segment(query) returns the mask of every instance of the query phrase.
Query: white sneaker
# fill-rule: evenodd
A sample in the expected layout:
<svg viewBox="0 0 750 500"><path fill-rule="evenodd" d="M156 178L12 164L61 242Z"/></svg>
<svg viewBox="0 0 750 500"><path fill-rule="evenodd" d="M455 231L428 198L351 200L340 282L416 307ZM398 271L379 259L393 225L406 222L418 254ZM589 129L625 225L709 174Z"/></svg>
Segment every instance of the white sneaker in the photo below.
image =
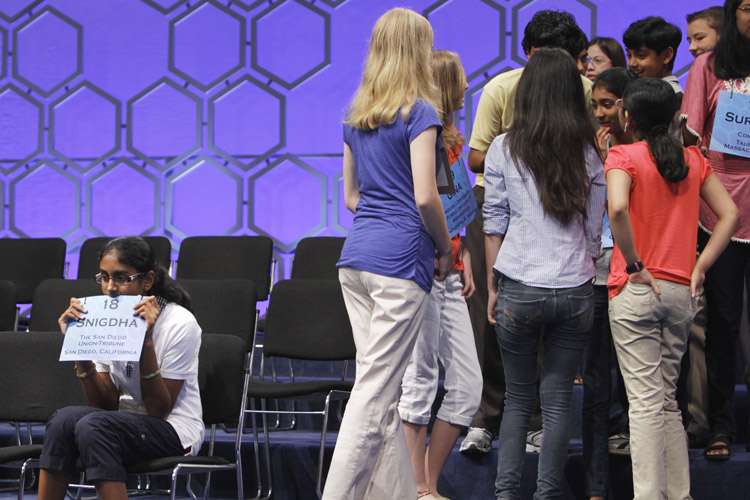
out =
<svg viewBox="0 0 750 500"><path fill-rule="evenodd" d="M630 438L629 433L620 433L609 437L608 442L609 453L616 455L630 455Z"/></svg>
<svg viewBox="0 0 750 500"><path fill-rule="evenodd" d="M534 452L538 453L540 451L542 442L543 434L542 430L536 431L527 431L526 452Z"/></svg>
<svg viewBox="0 0 750 500"><path fill-rule="evenodd" d="M462 454L473 455L484 454L491 451L492 434L486 429L474 427L470 427L466 437L461 444L459 450Z"/></svg>

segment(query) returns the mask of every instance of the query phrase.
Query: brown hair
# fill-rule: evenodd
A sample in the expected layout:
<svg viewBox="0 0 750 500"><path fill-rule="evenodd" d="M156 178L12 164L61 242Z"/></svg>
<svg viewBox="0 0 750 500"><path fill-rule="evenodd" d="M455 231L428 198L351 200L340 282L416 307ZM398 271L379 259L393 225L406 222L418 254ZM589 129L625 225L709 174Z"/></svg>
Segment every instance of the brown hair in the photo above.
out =
<svg viewBox="0 0 750 500"><path fill-rule="evenodd" d="M720 6L713 6L687 15L686 18L688 24L700 19L705 19L710 28L720 35L723 29L724 17L724 9Z"/></svg>
<svg viewBox="0 0 750 500"><path fill-rule="evenodd" d="M606 37L596 37L590 41L588 46L596 45L605 53L612 63L612 67L626 68L626 58L623 50L620 44L614 38Z"/></svg>
<svg viewBox="0 0 750 500"><path fill-rule="evenodd" d="M464 141L462 136L454 127L454 114L462 107L461 103L464 93L466 77L458 55L454 52L443 50L433 50L431 65L433 78L440 94L441 113L439 113L442 126L442 138L447 148L454 149L461 146Z"/></svg>

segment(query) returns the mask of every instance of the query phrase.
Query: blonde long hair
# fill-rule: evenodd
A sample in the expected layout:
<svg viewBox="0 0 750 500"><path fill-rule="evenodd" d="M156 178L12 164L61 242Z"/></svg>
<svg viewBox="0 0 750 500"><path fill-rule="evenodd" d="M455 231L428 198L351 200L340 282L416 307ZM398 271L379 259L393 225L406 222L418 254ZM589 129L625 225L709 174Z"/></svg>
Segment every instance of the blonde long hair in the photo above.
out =
<svg viewBox="0 0 750 500"><path fill-rule="evenodd" d="M443 128L442 133L443 141L448 148L453 149L462 145L464 141L462 136L454 127L454 115L462 106L462 101L465 89L465 73L457 53L445 50L433 50L431 65L433 78L440 93L440 101L441 109L439 113L441 122Z"/></svg>
<svg viewBox="0 0 750 500"><path fill-rule="evenodd" d="M431 104L440 112L437 103L438 94L430 69L430 55L433 39L433 33L429 22L422 16L412 10L401 8L394 8L382 15L375 24L360 85L350 107L346 123L360 130L372 130L381 125L394 123L400 108L402 119L406 120L417 98L423 99Z"/></svg>

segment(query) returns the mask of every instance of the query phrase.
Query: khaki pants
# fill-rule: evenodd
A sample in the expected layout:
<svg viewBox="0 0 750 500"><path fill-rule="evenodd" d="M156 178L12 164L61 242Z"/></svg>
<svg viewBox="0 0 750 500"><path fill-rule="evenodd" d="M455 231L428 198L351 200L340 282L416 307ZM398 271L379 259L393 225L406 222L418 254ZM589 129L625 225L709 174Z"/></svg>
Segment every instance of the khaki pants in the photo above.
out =
<svg viewBox="0 0 750 500"><path fill-rule="evenodd" d="M685 352L690 328L695 312L695 300L690 297L689 286L664 280L657 280L662 295L657 296L649 285L627 283L621 292L610 300L609 311L612 335L628 395L631 440L630 441L634 488L634 500L690 500L690 482L687 443L680 412L675 399L677 381L682 357Z"/></svg>
<svg viewBox="0 0 750 500"><path fill-rule="evenodd" d="M402 379L410 358L425 311L429 295L413 281L344 268L339 268L339 276L357 350L355 383L343 417L323 494L323 500L416 500L417 492L402 425L397 409Z"/></svg>

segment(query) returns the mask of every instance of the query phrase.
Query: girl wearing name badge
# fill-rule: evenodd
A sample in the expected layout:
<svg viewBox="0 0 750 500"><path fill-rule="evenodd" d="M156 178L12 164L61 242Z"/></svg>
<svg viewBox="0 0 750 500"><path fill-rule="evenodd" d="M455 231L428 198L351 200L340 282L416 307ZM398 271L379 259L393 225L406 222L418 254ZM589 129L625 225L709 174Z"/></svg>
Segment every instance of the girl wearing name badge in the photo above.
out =
<svg viewBox="0 0 750 500"><path fill-rule="evenodd" d="M697 57L690 70L682 103L681 113L686 120L684 135L686 144L697 144L707 157L716 176L723 184L739 209L741 216L740 224L726 249L707 273L705 287L708 314L705 347L705 357L708 385L708 420L711 438L704 454L707 460L728 460L731 454L731 445L736 436L736 424L734 420L735 352L736 341L740 334L740 323L743 306L743 284L749 288L750 240L750 158L709 150L712 134L717 121L722 119L717 113L719 94L724 91L743 96L750 95L750 0L726 0L724 7L724 22L722 34L714 50ZM700 249L705 246L717 223L717 217L705 202L701 202L698 239ZM741 125L733 124L739 130Z"/></svg>
<svg viewBox="0 0 750 500"><path fill-rule="evenodd" d="M84 465L87 480L93 482L101 499L127 499L125 466L146 459L180 455L196 455L202 445L204 429L197 377L201 330L189 309L190 299L186 292L171 280L166 270L158 262L153 248L140 237L130 236L110 240L100 252L100 272L95 276L104 294L113 297L124 295L145 296L134 308L133 314L146 320L146 330L140 360L136 362L75 361L75 371L90 406L64 408L56 412L47 424L40 464L39 498L43 500L61 500L65 498L69 481L77 477L75 465L79 455ZM77 298L71 298L70 305L58 321L64 334L69 322L86 318L86 309Z"/></svg>
<svg viewBox="0 0 750 500"><path fill-rule="evenodd" d="M470 257L466 248L462 248L460 235L453 237L453 267L444 281L434 281L426 313L408 366L402 382L402 393L398 408L404 427L419 498L430 500L444 498L437 492L437 483L444 465L463 427L469 426L479 406L482 388L482 377L474 341L466 300L474 291ZM453 126L453 114L463 107L464 93L468 86L458 54L443 50L433 50L431 66L434 78L442 97L440 118L443 126L442 137L452 164L458 161L464 141L462 136ZM430 442L425 453L427 427L438 386L439 372L438 360L445 369L444 387L446 391L430 436ZM460 283L462 272L465 284Z"/></svg>
<svg viewBox="0 0 750 500"><path fill-rule="evenodd" d="M656 78L641 78L629 84L619 105L622 120L637 142L611 148L606 161L609 219L615 242L608 281L610 326L629 400L630 442L635 500L666 498L678 500L691 499L687 442L680 412L675 398L682 357L685 351L699 293L707 270L726 246L737 225L737 209L708 162L695 147L684 148L669 132L677 99L669 83ZM714 232L697 261L695 251L700 199L718 215Z"/></svg>
<svg viewBox="0 0 750 500"><path fill-rule="evenodd" d="M521 75L515 100L515 119L509 131L492 141L485 160L485 202L483 208L489 290L488 319L495 327L503 362L506 384L506 401L498 439L498 463L495 493L497 500L521 499L521 476L526 444L526 434L536 398L537 360L541 340L543 350L539 391L544 427L539 459L535 500L558 499L569 442L573 383L593 321L595 260L599 255L606 189L603 167L596 148L594 131L587 112L583 86L574 60L564 50L547 48L536 51Z"/></svg>
<svg viewBox="0 0 750 500"><path fill-rule="evenodd" d="M433 279L443 280L452 266L451 243L436 181L436 145L442 126L436 109L439 97L429 69L433 35L428 20L412 10L395 8L382 15L374 27L360 86L347 114L344 126L343 176L346 205L355 215L338 263L340 281L357 349L356 380L342 421L323 494L325 500L358 499L416 499L417 492L401 421L397 409L402 379L424 316Z"/></svg>

